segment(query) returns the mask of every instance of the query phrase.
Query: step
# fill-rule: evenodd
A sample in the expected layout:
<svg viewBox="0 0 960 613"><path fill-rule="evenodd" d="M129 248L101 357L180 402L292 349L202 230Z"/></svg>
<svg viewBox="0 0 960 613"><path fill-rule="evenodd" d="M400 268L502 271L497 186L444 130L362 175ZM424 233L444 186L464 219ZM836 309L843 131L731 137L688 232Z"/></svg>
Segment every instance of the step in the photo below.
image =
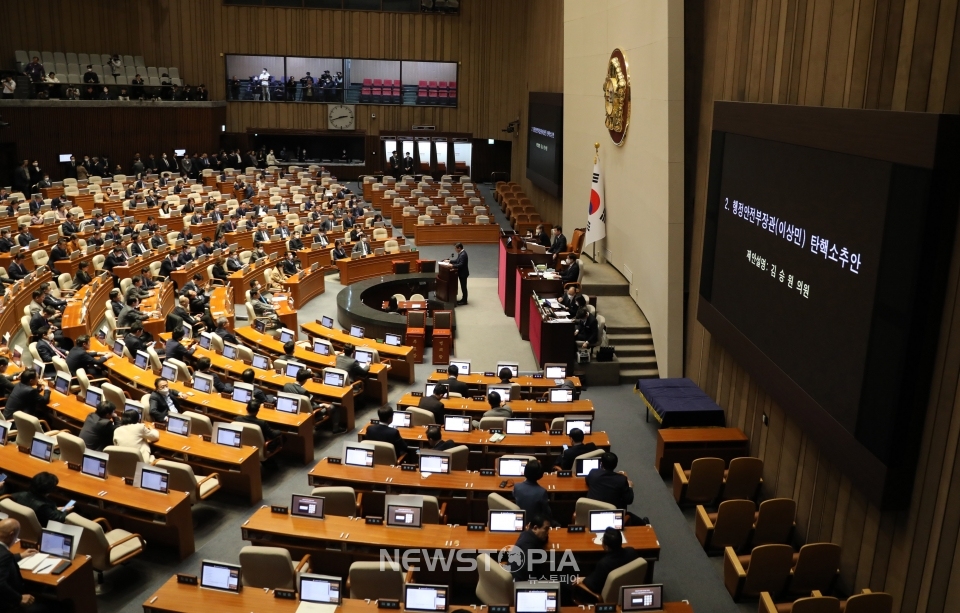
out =
<svg viewBox="0 0 960 613"><path fill-rule="evenodd" d="M617 334L640 335L644 335L651 339L652 339L652 331L649 325L643 326L623 326L607 325L606 328L608 335Z"/></svg>
<svg viewBox="0 0 960 613"><path fill-rule="evenodd" d="M622 345L614 344L616 356L621 359L628 357L655 357L655 351L652 345L643 346L631 345L624 346Z"/></svg>
<svg viewBox="0 0 960 613"><path fill-rule="evenodd" d="M607 332L607 336L611 343L615 341L622 344L652 344L653 342L651 334L634 333L632 334L626 333L618 333L612 332L608 327Z"/></svg>
<svg viewBox="0 0 960 613"><path fill-rule="evenodd" d="M637 379L646 378L659 378L659 372L657 368L633 369L627 369L621 368L620 373L620 380L621 384L636 384Z"/></svg>

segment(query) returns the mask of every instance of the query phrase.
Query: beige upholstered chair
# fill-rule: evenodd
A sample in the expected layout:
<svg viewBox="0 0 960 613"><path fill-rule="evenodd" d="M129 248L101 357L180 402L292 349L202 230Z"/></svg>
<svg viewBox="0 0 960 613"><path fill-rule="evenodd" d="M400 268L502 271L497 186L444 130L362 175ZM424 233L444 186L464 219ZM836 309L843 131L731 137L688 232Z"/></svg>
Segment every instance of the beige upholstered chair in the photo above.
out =
<svg viewBox="0 0 960 613"><path fill-rule="evenodd" d="M180 415L189 419L191 423L190 428L190 433L196 435L201 435L213 436L213 426L211 420L208 416L192 411L185 411Z"/></svg>
<svg viewBox="0 0 960 613"><path fill-rule="evenodd" d="M83 530L77 550L78 555L89 555L93 566L101 583L103 572L124 563L143 552L147 542L138 534L121 529L112 529L107 521L102 518L92 521L72 512L66 518L66 523L79 527Z"/></svg>
<svg viewBox="0 0 960 613"><path fill-rule="evenodd" d="M305 555L301 561L295 566L287 549L276 547L246 546L240 550L239 559L241 570L241 579L244 586L256 588L283 589L298 590L297 580L299 572L309 572L310 555Z"/></svg>
<svg viewBox="0 0 960 613"><path fill-rule="evenodd" d="M56 437L58 445L60 449L60 457L62 461L80 466L83 461L83 455L86 450L85 442L79 437L67 432L60 432Z"/></svg>
<svg viewBox="0 0 960 613"><path fill-rule="evenodd" d="M492 429L499 429L503 430L505 427L505 418L501 417L482 417L478 426L480 430L488 431Z"/></svg>
<svg viewBox="0 0 960 613"><path fill-rule="evenodd" d="M10 518L15 519L20 523L20 539L30 541L35 543L39 543L42 527L36 516L34 511L29 507L20 504L16 502L11 498L0 499L0 511L7 514Z"/></svg>
<svg viewBox="0 0 960 613"><path fill-rule="evenodd" d="M371 443L374 447L374 465L398 465L398 460L396 450L392 444L379 441L373 441L367 440L366 443Z"/></svg>
<svg viewBox="0 0 960 613"><path fill-rule="evenodd" d="M725 465L724 459L718 458L699 458L691 462L691 470L683 470L680 464L674 464L673 485L674 498L678 504L692 503L697 504L706 504L715 500L719 495L722 487Z"/></svg>
<svg viewBox="0 0 960 613"><path fill-rule="evenodd" d="M13 415L14 426L16 430L16 443L19 448L28 449L32 446L33 439L36 434L40 434L55 438L61 432L57 430L50 430L48 425L34 416L17 410Z"/></svg>
<svg viewBox="0 0 960 613"><path fill-rule="evenodd" d="M487 498L488 510L510 510L515 511L520 510L520 507L512 501L497 493L490 493Z"/></svg>
<svg viewBox="0 0 960 613"><path fill-rule="evenodd" d="M467 470L469 461L469 447L466 445L458 445L447 450L451 455L451 470L456 471Z"/></svg>
<svg viewBox="0 0 960 613"><path fill-rule="evenodd" d="M746 544L753 528L756 506L752 500L729 500L721 503L716 513L708 513L702 505L698 505L696 509L696 517L695 534L702 547L707 551L730 547L739 552Z"/></svg>
<svg viewBox="0 0 960 613"><path fill-rule="evenodd" d="M324 501L323 510L325 515L341 516L346 517L356 517L360 515L360 510L356 494L354 488L343 486L327 486L323 487L317 487L312 490L311 495L323 497Z"/></svg>
<svg viewBox="0 0 960 613"><path fill-rule="evenodd" d="M738 557L732 548L726 548L724 558L724 583L728 591L735 601L739 602L743 596L758 597L763 592L780 593L786 586L793 564L793 549L788 544L769 544L755 547L750 554Z"/></svg>
<svg viewBox="0 0 960 613"><path fill-rule="evenodd" d="M587 525L589 521L589 512L595 510L614 510L618 508L611 504L597 500L585 497L577 498L575 506L575 511L572 523L575 525Z"/></svg>
<svg viewBox="0 0 960 613"><path fill-rule="evenodd" d="M578 588L590 594L596 602L622 605L622 587L630 585L641 585L647 583L648 567L647 562L642 556L609 572L600 594L593 593L584 583L577 584Z"/></svg>
<svg viewBox="0 0 960 613"><path fill-rule="evenodd" d="M512 574L487 553L482 553L477 558L479 578L475 593L482 603L488 606L505 605L512 605L514 597L514 584Z"/></svg>
<svg viewBox="0 0 960 613"><path fill-rule="evenodd" d="M280 451L279 445L274 449L268 452L265 447L265 440L262 432L258 425L237 422L233 422L242 428L241 437L241 444L245 446L253 446L258 448L260 461L265 461Z"/></svg>
<svg viewBox="0 0 960 613"><path fill-rule="evenodd" d="M435 423L435 418L432 412L415 407L409 407L404 410L411 413L411 422L413 426L426 426Z"/></svg>
<svg viewBox="0 0 960 613"><path fill-rule="evenodd" d="M198 479L190 465L185 463L166 460L158 460L155 465L167 470L169 474L169 488L189 494L191 505L195 505L198 501L207 499L221 487L218 473L213 473Z"/></svg>
<svg viewBox="0 0 960 613"><path fill-rule="evenodd" d="M106 447L103 451L108 455L107 468L107 473L112 476L116 476L133 479L135 476L137 464L143 460L139 450L130 448L111 445Z"/></svg>
<svg viewBox="0 0 960 613"><path fill-rule="evenodd" d="M355 562L350 565L348 573L348 583L349 595L350 599L394 599L401 600L403 596L405 577L400 565L395 562L390 562L387 569L381 568L383 563L374 561L372 562Z"/></svg>

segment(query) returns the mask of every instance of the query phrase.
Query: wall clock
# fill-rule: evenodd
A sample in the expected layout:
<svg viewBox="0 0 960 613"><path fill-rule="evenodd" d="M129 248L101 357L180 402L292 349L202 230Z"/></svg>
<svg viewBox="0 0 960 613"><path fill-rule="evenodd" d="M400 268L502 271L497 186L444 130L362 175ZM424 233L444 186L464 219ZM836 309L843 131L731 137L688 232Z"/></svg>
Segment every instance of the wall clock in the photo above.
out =
<svg viewBox="0 0 960 613"><path fill-rule="evenodd" d="M338 105L328 105L328 128L331 130L354 130L356 122L355 105Z"/></svg>

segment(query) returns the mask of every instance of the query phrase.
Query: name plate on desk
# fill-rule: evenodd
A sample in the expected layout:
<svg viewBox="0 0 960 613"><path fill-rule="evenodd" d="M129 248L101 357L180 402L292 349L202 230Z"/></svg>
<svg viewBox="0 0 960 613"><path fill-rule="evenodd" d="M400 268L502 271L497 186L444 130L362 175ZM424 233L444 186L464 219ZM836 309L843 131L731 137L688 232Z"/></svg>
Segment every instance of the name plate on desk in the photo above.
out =
<svg viewBox="0 0 960 613"><path fill-rule="evenodd" d="M503 429L497 428L492 428L488 431L492 434L503 434Z"/></svg>
<svg viewBox="0 0 960 613"><path fill-rule="evenodd" d="M609 604L597 604L595 607L595 611L598 613L615 613L617 609L617 605L607 603Z"/></svg>
<svg viewBox="0 0 960 613"><path fill-rule="evenodd" d="M292 590L278 588L274 590L274 596L279 599L296 600L297 596L296 591Z"/></svg>
<svg viewBox="0 0 960 613"><path fill-rule="evenodd" d="M68 469L72 471L80 472L82 467L78 464L76 464L68 462L67 465Z"/></svg>
<svg viewBox="0 0 960 613"><path fill-rule="evenodd" d="M506 605L494 605L488 607L489 613L510 613L510 607Z"/></svg>
<svg viewBox="0 0 960 613"><path fill-rule="evenodd" d="M557 477L560 478L567 478L572 477L572 471L570 470L558 470L557 473Z"/></svg>
<svg viewBox="0 0 960 613"><path fill-rule="evenodd" d="M495 476L495 469L480 469L480 475L483 476Z"/></svg>
<svg viewBox="0 0 960 613"><path fill-rule="evenodd" d="M473 531L482 532L486 530L486 525L482 523L468 523L467 526L468 531Z"/></svg>
<svg viewBox="0 0 960 613"><path fill-rule="evenodd" d="M537 404L547 404L547 402L550 401L546 398L537 398Z"/></svg>
<svg viewBox="0 0 960 613"><path fill-rule="evenodd" d="M330 464L338 464L336 465L342 464L342 459L340 458L328 457L326 461Z"/></svg>
<svg viewBox="0 0 960 613"><path fill-rule="evenodd" d="M448 372L446 368L437 368L435 371L436 373L445 374Z"/></svg>
<svg viewBox="0 0 960 613"><path fill-rule="evenodd" d="M126 485L131 486L133 486L133 478L125 477L123 479Z"/></svg>
<svg viewBox="0 0 960 613"><path fill-rule="evenodd" d="M411 395L414 397L421 397L423 396L423 392L411 392Z"/></svg>
<svg viewBox="0 0 960 613"><path fill-rule="evenodd" d="M378 609L400 609L400 601L396 599L378 599L377 604Z"/></svg>
<svg viewBox="0 0 960 613"><path fill-rule="evenodd" d="M485 397L481 395L477 396L474 396L471 398L475 401L484 401L485 399Z"/></svg>
<svg viewBox="0 0 960 613"><path fill-rule="evenodd" d="M551 429L549 432L550 435L561 435L563 434L563 430L561 429Z"/></svg>
<svg viewBox="0 0 960 613"><path fill-rule="evenodd" d="M211 442L212 440L211 435L203 434L202 433L201 437L204 442Z"/></svg>
<svg viewBox="0 0 960 613"><path fill-rule="evenodd" d="M383 517L373 516L368 516L364 518L367 525L383 525Z"/></svg>
<svg viewBox="0 0 960 613"><path fill-rule="evenodd" d="M586 526L582 525L568 525L567 528L568 533L584 533Z"/></svg>
<svg viewBox="0 0 960 613"><path fill-rule="evenodd" d="M198 576L192 575L177 573L177 581L179 584L194 585L198 585Z"/></svg>
<svg viewBox="0 0 960 613"><path fill-rule="evenodd" d="M543 379L544 377L545 376L541 373L537 374L533 374L532 377L534 379Z"/></svg>
<svg viewBox="0 0 960 613"><path fill-rule="evenodd" d="M166 423L160 422L155 422L153 427L158 430L166 430Z"/></svg>
<svg viewBox="0 0 960 613"><path fill-rule="evenodd" d="M29 448L20 446L18 444L17 448L20 453L29 454L30 450Z"/></svg>
<svg viewBox="0 0 960 613"><path fill-rule="evenodd" d="M418 470L418 466L413 464L403 464L402 463L401 468L402 471L415 472Z"/></svg>
<svg viewBox="0 0 960 613"><path fill-rule="evenodd" d="M271 505L270 509L272 513L286 515L290 513L288 507L275 505Z"/></svg>
<svg viewBox="0 0 960 613"><path fill-rule="evenodd" d="M492 377L497 375L494 372L490 371L488 371L488 372L484 372L483 375L487 377Z"/></svg>

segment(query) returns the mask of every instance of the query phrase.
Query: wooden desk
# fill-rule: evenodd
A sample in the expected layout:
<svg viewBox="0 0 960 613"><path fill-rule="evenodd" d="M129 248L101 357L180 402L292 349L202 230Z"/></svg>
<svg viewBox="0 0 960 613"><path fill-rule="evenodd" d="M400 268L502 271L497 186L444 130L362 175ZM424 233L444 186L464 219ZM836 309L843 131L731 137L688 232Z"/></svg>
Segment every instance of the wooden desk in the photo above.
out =
<svg viewBox="0 0 960 613"><path fill-rule="evenodd" d="M412 251L379 255L371 255L355 260L349 258L338 260L336 264L340 272L340 284L348 285L361 280L378 276L393 275L393 261L404 261L413 262L417 260L420 255L418 251Z"/></svg>
<svg viewBox="0 0 960 613"><path fill-rule="evenodd" d="M511 380L521 386L521 391L524 397L542 397L549 389L558 387L553 379L541 378L535 378L531 376L519 376ZM500 385L500 379L496 376L489 376L478 372L467 375L459 375L457 380L467 384L470 389L485 390L488 385ZM444 372L433 371L428 378L429 382L444 382L448 377L444 368ZM567 377L575 384L576 389L580 390L580 382L578 377Z"/></svg>
<svg viewBox="0 0 960 613"><path fill-rule="evenodd" d="M25 589L26 593L36 596L43 594L52 596L59 602L71 607L74 613L97 613L97 600L94 579L94 571L90 555L77 555L68 568L59 575L45 574L36 574L30 571L20 570L21 576L26 584ZM16 543L10 548L12 553L22 553L21 543Z"/></svg>
<svg viewBox="0 0 960 613"><path fill-rule="evenodd" d="M110 292L113 288L113 283L111 279L104 280L99 277L94 277L91 283L81 288L68 303L63 312L61 322L64 335L74 340L82 334L90 334L94 327L103 320Z"/></svg>
<svg viewBox="0 0 960 613"><path fill-rule="evenodd" d="M302 271L296 275L289 277L283 284L287 292L294 299L294 309L302 309L311 299L325 292L325 277L324 270L319 270L312 272L308 270Z"/></svg>
<svg viewBox="0 0 960 613"><path fill-rule="evenodd" d="M228 284L233 288L233 300L235 305L243 305L246 300L246 296L245 292L250 289L250 281L259 276L263 279L263 273L267 268L276 266L280 260L275 260L271 263L265 258L245 267L246 271L239 270L229 274L228 279ZM263 283L265 287L268 285Z"/></svg>
<svg viewBox="0 0 960 613"><path fill-rule="evenodd" d="M169 252L169 245L165 244L141 257L135 263L131 263L121 266L115 266L112 271L112 275L120 279L131 278L141 274L141 269L145 267L149 268L152 263L162 261L165 257L168 250ZM89 258L92 256L83 256Z"/></svg>
<svg viewBox="0 0 960 613"><path fill-rule="evenodd" d="M225 286L217 286L210 292L208 305L212 316L215 320L221 316L228 318L231 330L234 328L235 316L233 297L229 287Z"/></svg>
<svg viewBox="0 0 960 613"><path fill-rule="evenodd" d="M549 264L553 262L553 254L537 254L518 247L521 241L520 237L514 236L510 247L507 246L508 237L501 237L499 249L498 284L498 294L505 315L513 317L516 309L516 271L518 266L526 266L532 261L538 264Z"/></svg>
<svg viewBox="0 0 960 613"><path fill-rule="evenodd" d="M429 245L451 245L458 242L475 244L484 243L498 243L500 235L500 226L494 223L483 224L466 223L462 224L415 225L415 242L418 247Z"/></svg>
<svg viewBox="0 0 960 613"><path fill-rule="evenodd" d="M403 313L413 310L427 313L428 309L428 301L418 301L404 300L402 301L398 301L397 308L398 312ZM382 301L382 309L386 310L389 306L389 301Z"/></svg>
<svg viewBox="0 0 960 613"><path fill-rule="evenodd" d="M381 550L401 553L411 551L419 554L470 549L496 552L516 542L518 534L468 531L467 526L437 525L426 524L420 529L372 525L347 517L329 516L320 520L271 513L270 507L261 507L242 526L242 538L253 544L286 547L296 558L301 553L312 553L312 570L316 572L345 576L351 562L363 560L379 560ZM593 533L569 533L564 529L552 529L549 540L553 549L573 551L582 574L592 568L604 553L601 545L595 544ZM653 566L660 553L660 546L652 526L626 527L624 533L629 544L648 560L649 576L653 576ZM477 582L476 573L458 571L454 563L445 574L447 584Z"/></svg>
<svg viewBox="0 0 960 613"><path fill-rule="evenodd" d="M229 447L206 441L199 435L184 437L160 430L160 439L151 445L155 455L176 461L184 462L192 466L197 474L204 475L217 471L222 489L248 497L252 504L262 500L262 483L258 449L250 446L238 448ZM94 410L76 398L52 390L50 403L53 421L58 429L65 429L78 436L86 417Z"/></svg>
<svg viewBox="0 0 960 613"><path fill-rule="evenodd" d="M512 400L508 403L512 409L514 417L525 417L548 420L566 415L594 415L594 407L590 400L581 399L568 403L540 403L530 400ZM478 418L491 407L486 400L474 400L470 398L450 398L442 400L445 409L455 414L468 414ZM398 407L418 406L420 397L407 393L397 403Z"/></svg>
<svg viewBox="0 0 960 613"><path fill-rule="evenodd" d="M157 292L152 296L148 297L141 301L140 310L146 313L159 312L159 317L152 317L142 322L144 330L155 337L157 337L165 331L165 320L166 314L170 313L174 307L176 296L176 291L172 282L168 280L161 284L159 288L155 290L150 290Z"/></svg>
<svg viewBox="0 0 960 613"><path fill-rule="evenodd" d="M39 288L41 284L52 281L52 273L47 270L39 274L34 273L34 277L30 281L19 280L19 288L16 284L6 287L6 293L0 301L0 335L10 331L11 341L21 329L20 319L24 314L24 309L32 300L32 293ZM26 338L23 343L23 351L28 351Z"/></svg>
<svg viewBox="0 0 960 613"><path fill-rule="evenodd" d="M70 499L77 500L77 512L87 517L106 517L112 526L141 534L147 541L176 549L181 560L192 554L195 549L190 500L185 493L172 490L165 494L128 486L121 477L108 477L102 480L69 470L64 462L57 460L47 463L20 452L13 443L0 448L0 468L19 489L26 489L31 479L40 472L51 472L59 478L58 490L53 497L64 502Z"/></svg>
<svg viewBox="0 0 960 613"><path fill-rule="evenodd" d="M376 349L382 361L390 365L389 375L412 384L415 380L415 361L414 348L410 346L395 346L377 342L373 339L367 338L356 338L343 331L331 328L327 328L318 322L309 322L302 325L301 329L310 339L319 338L331 342L337 350L341 350L345 344L349 343L357 347L366 347Z"/></svg>
<svg viewBox="0 0 960 613"><path fill-rule="evenodd" d="M655 467L663 478L672 476L674 463L679 463L683 469L688 470L693 460L705 457L720 457L728 463L732 458L750 456L749 441L746 435L738 428L715 427L717 428L666 428L658 429L657 448L655 462Z"/></svg>
<svg viewBox="0 0 960 613"><path fill-rule="evenodd" d="M559 279L545 279L534 273L532 268L520 266L517 270L515 281L516 286L514 318L523 340L529 340L529 325L531 314L530 309L531 297L534 292L543 296L559 296L563 290L563 281Z"/></svg>
<svg viewBox="0 0 960 613"><path fill-rule="evenodd" d="M260 613L266 611L278 613L295 613L299 605L299 600L277 599L272 590L245 588L238 594L228 593L202 588L198 586L179 584L175 576L169 579L162 587L143 603L144 613L208 613L213 610L222 613ZM379 613L377 601L344 598L335 613ZM686 602L671 602L664 604L664 613L693 613L692 607ZM584 613L579 607L563 607L559 613ZM458 605L450 605L450 610L454 610Z"/></svg>
<svg viewBox="0 0 960 613"><path fill-rule="evenodd" d="M529 308L529 339L537 364L541 367L548 363L561 363L566 365L568 372L573 372L576 353L575 330L575 321L558 321L544 317L544 314L533 295L531 294ZM539 296L540 300L545 297Z"/></svg>

